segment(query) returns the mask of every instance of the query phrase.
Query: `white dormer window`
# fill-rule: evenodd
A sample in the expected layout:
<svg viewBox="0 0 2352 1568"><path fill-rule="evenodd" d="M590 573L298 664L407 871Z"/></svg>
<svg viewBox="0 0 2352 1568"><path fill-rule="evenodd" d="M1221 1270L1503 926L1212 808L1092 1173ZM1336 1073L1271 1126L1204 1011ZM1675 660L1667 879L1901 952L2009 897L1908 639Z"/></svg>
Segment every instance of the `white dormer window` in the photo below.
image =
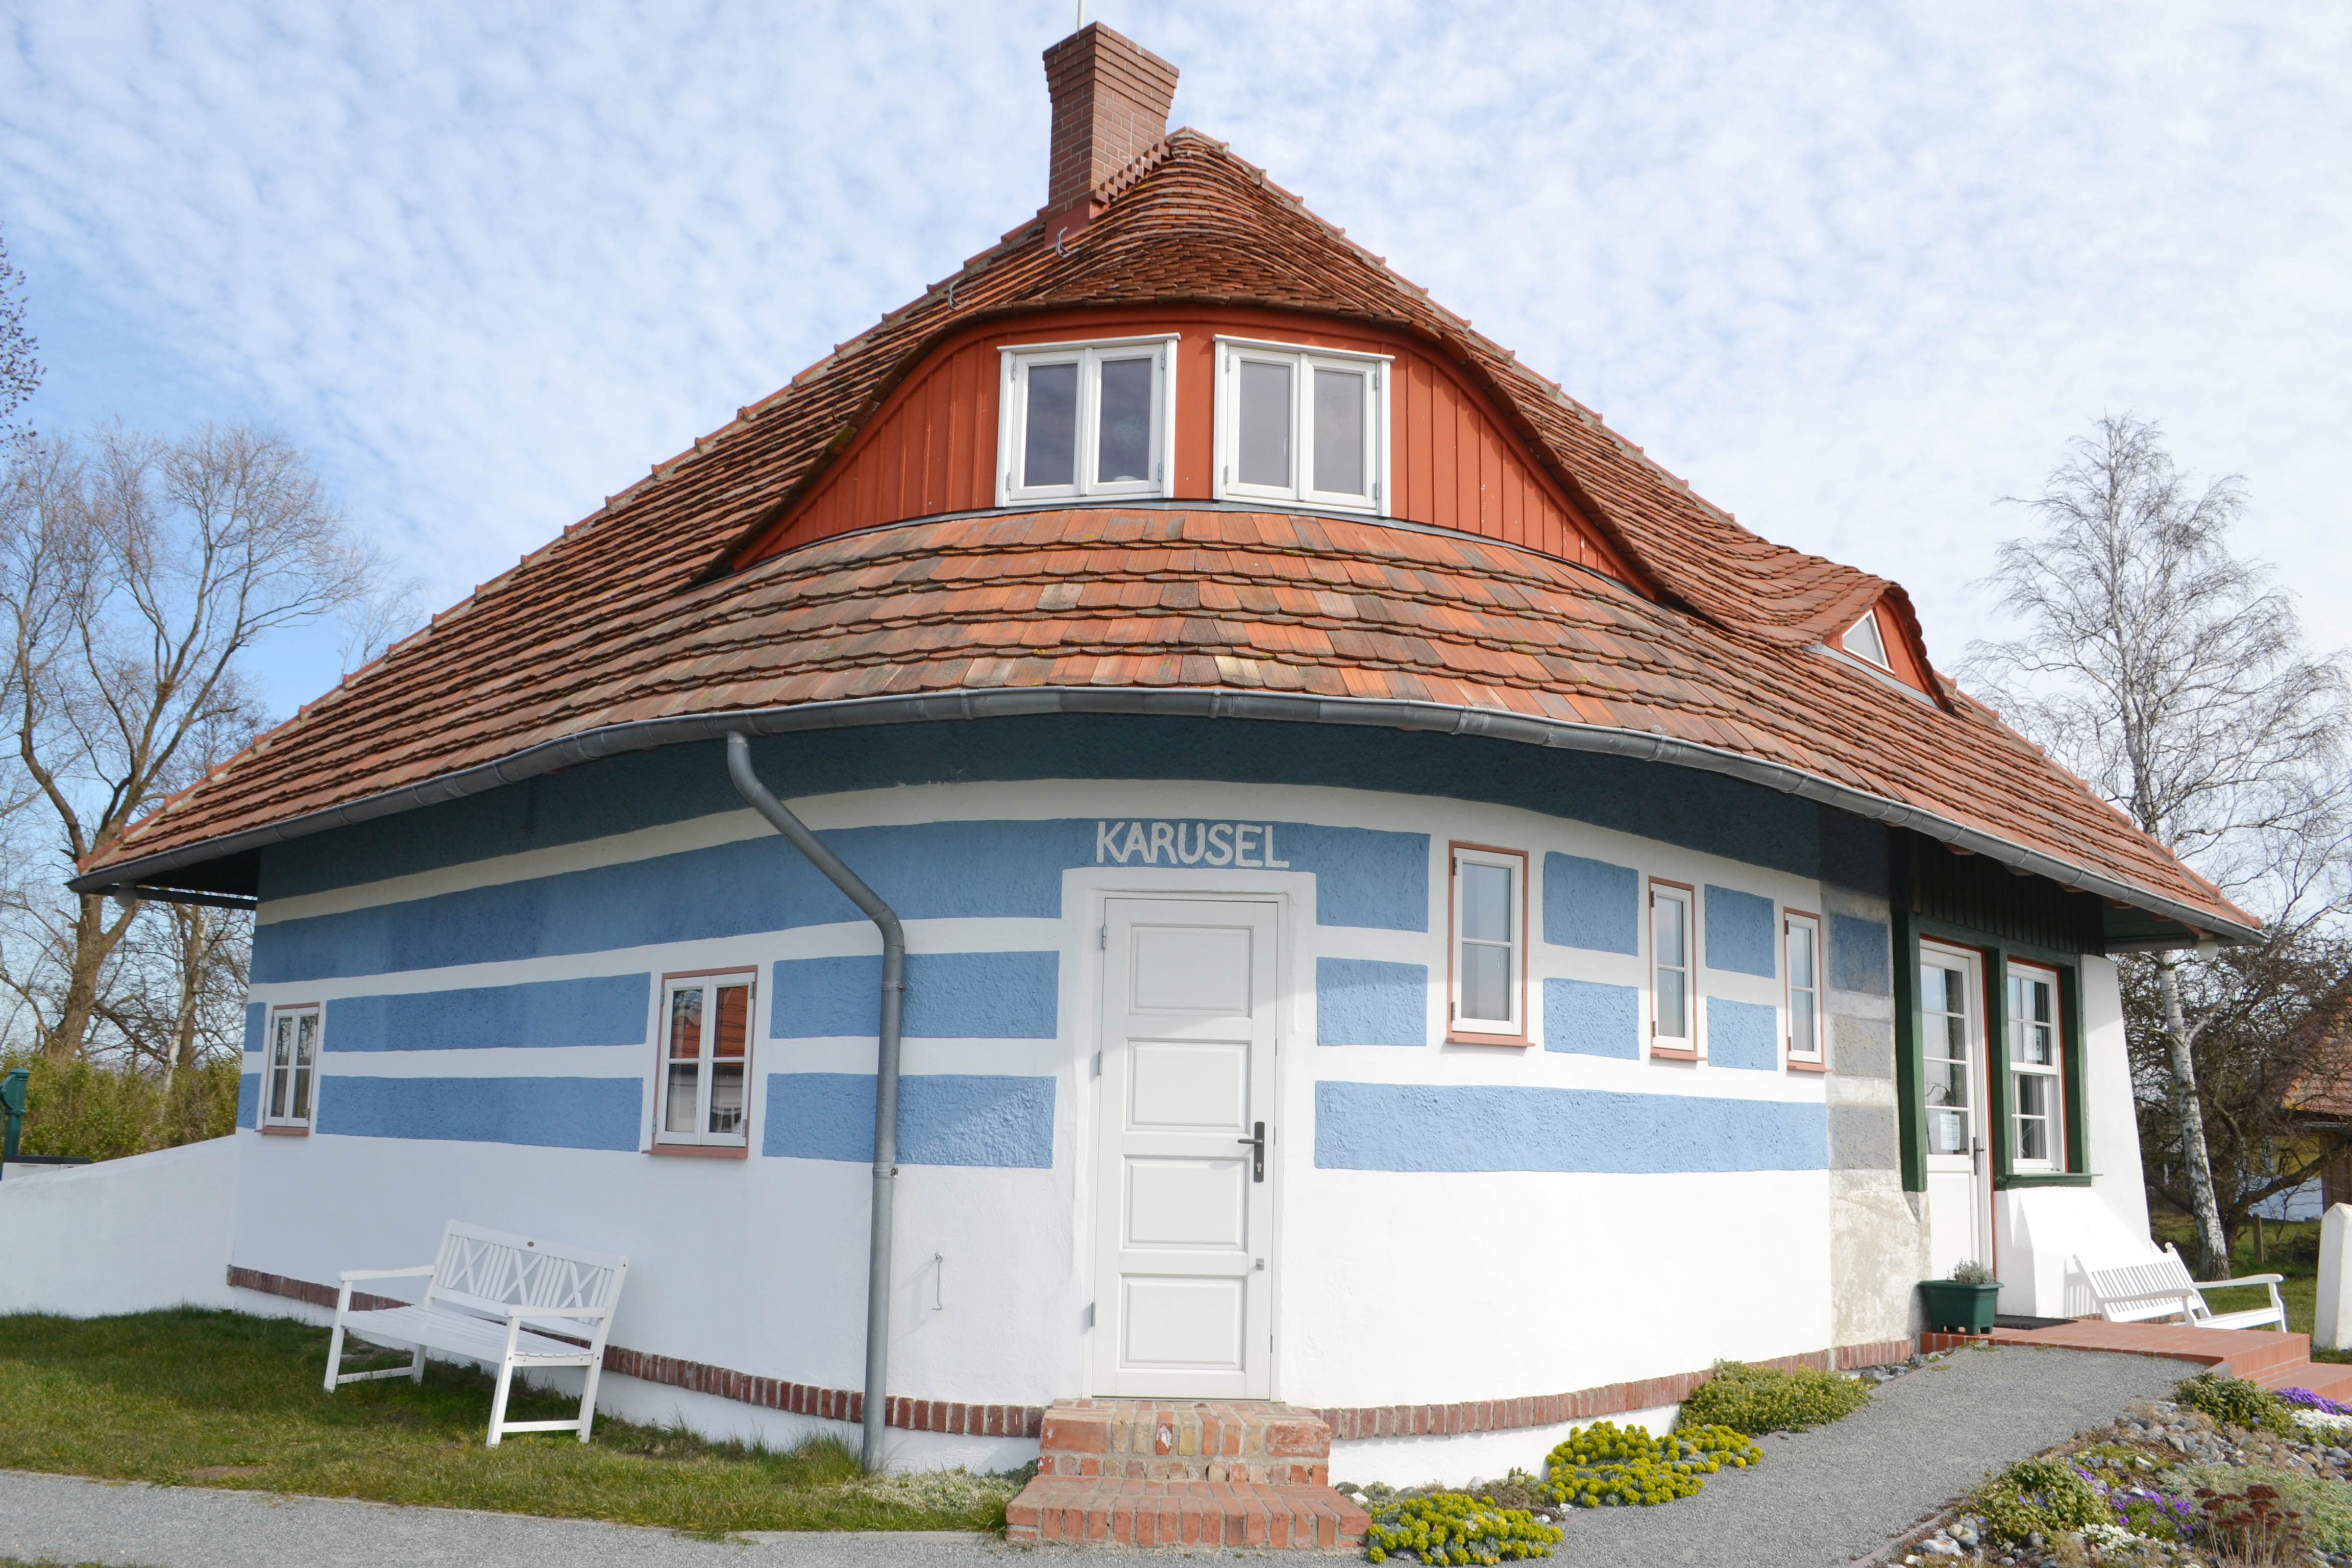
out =
<svg viewBox="0 0 2352 1568"><path fill-rule="evenodd" d="M1874 609L1867 612L1840 638L1843 650L1891 672L1891 666Z"/></svg>
<svg viewBox="0 0 2352 1568"><path fill-rule="evenodd" d="M1219 338L1216 407L1216 496L1222 500L1264 500L1386 514L1388 486L1388 357Z"/></svg>
<svg viewBox="0 0 2352 1568"><path fill-rule="evenodd" d="M1166 335L1086 342L1009 346L1003 349L998 504L1064 499L1172 495L1170 482L1175 336Z"/></svg>

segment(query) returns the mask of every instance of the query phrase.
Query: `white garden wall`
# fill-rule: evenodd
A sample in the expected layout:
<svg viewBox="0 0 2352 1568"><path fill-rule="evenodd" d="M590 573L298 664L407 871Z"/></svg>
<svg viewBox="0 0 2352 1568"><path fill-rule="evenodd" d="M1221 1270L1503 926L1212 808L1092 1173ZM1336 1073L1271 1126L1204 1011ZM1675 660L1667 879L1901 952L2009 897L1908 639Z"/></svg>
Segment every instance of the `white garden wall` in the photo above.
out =
<svg viewBox="0 0 2352 1568"><path fill-rule="evenodd" d="M236 1226L241 1137L226 1137L81 1167L11 1166L0 1181L0 1312L45 1312L80 1317L140 1311L187 1303L208 1306L231 1305L226 1274Z"/></svg>

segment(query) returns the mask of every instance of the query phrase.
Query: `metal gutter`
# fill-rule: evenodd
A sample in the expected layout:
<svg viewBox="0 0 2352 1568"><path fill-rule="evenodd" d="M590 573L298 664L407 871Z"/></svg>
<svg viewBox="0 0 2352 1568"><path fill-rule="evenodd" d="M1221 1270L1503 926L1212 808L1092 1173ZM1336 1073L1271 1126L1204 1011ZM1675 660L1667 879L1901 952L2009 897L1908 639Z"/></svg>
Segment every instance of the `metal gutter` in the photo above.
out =
<svg viewBox="0 0 2352 1568"><path fill-rule="evenodd" d="M346 804L130 861L69 880L71 889L172 900L170 873L202 862L475 795L522 780L626 752L722 738L733 731L769 736L890 724L1058 714L1138 715L1363 726L1472 736L1543 747L1650 761L1736 778L1912 831L2001 864L2181 923L2203 936L2244 942L2260 941L2259 930L1916 807L1843 785L1797 768L1663 735L1512 713L1420 701L1298 696L1219 689L1160 689L1040 687L869 698L710 715L688 715L604 726L527 749L506 758Z"/></svg>
<svg viewBox="0 0 2352 1568"><path fill-rule="evenodd" d="M729 773L739 794L876 923L884 945L879 1005L876 1120L870 1217L866 1374L862 1405L862 1462L867 1473L880 1474L886 1460L887 1377L891 1315L890 1299L905 951L901 922L887 904L762 784L751 763L748 742L739 730L727 734Z"/></svg>

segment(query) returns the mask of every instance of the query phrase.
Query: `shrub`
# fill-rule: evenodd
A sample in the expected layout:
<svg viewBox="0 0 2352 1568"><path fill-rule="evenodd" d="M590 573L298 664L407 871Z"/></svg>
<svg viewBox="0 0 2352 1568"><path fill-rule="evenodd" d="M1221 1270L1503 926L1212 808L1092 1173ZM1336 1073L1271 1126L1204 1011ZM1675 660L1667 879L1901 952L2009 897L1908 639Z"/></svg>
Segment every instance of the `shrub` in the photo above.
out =
<svg viewBox="0 0 2352 1568"><path fill-rule="evenodd" d="M1560 1529L1537 1520L1526 1510L1502 1507L1489 1500L1454 1491L1395 1499L1373 1508L1366 1539L1368 1559L1378 1564L1393 1552L1429 1564L1495 1564L1505 1561L1549 1556L1551 1545L1562 1538Z"/></svg>
<svg viewBox="0 0 2352 1568"><path fill-rule="evenodd" d="M2063 1461L2038 1459L2022 1460L1987 1480L1969 1497L1969 1506L1986 1520L1987 1533L1999 1541L2016 1544L2037 1531L2047 1538L2114 1521L2115 1511L2098 1488L2080 1471Z"/></svg>
<svg viewBox="0 0 2352 1568"><path fill-rule="evenodd" d="M1710 1378L1683 1405L1676 1429L1718 1425L1752 1436L1777 1430L1803 1430L1841 1419L1869 1402L1872 1389L1861 1380L1808 1368L1787 1371L1720 1361Z"/></svg>
<svg viewBox="0 0 2352 1568"><path fill-rule="evenodd" d="M1990 1265L1981 1261L1970 1259L1961 1262L1953 1270L1949 1278L1956 1283L1970 1285L1982 1285L1997 1283L1996 1274Z"/></svg>
<svg viewBox="0 0 2352 1568"><path fill-rule="evenodd" d="M2177 1386L2176 1396L2180 1403L2209 1416L2219 1423L2291 1436L2297 1430L2287 1409L2273 1393L2248 1380L2216 1376L2209 1372L2185 1381Z"/></svg>
<svg viewBox="0 0 2352 1568"><path fill-rule="evenodd" d="M26 1154L81 1156L96 1160L117 1158L228 1134L235 1127L240 1062L236 1057L218 1058L176 1073L168 1090L156 1078L78 1059L59 1061L35 1052L0 1057L0 1073L19 1067L28 1068L27 1108L20 1152Z"/></svg>
<svg viewBox="0 0 2352 1568"><path fill-rule="evenodd" d="M1703 1426L1654 1438L1642 1426L1619 1427L1604 1420L1571 1435L1548 1456L1543 1490L1555 1502L1583 1507L1654 1505L1694 1494L1704 1488L1703 1475L1717 1472L1723 1467L1743 1468L1760 1461L1763 1452L1743 1434L1724 1426Z"/></svg>

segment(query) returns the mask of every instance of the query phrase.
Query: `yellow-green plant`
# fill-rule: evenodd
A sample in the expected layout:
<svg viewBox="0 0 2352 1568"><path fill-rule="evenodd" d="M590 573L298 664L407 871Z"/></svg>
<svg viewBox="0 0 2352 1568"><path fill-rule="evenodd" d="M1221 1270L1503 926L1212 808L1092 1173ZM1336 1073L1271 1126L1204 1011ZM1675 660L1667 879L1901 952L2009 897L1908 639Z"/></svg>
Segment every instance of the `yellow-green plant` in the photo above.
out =
<svg viewBox="0 0 2352 1568"><path fill-rule="evenodd" d="M2037 1531L2047 1538L2092 1525L2115 1523L2115 1511L2088 1476L2067 1461L2037 1458L2020 1461L1986 1481L1969 1497L1970 1507L1986 1520L1989 1532L1997 1541L2020 1543Z"/></svg>
<svg viewBox="0 0 2352 1568"><path fill-rule="evenodd" d="M1391 1500L1375 1507L1366 1538L1368 1559L1379 1564L1392 1552L1427 1564L1491 1564L1549 1555L1562 1533L1559 1528L1538 1520L1527 1510L1499 1506L1493 1500L1450 1492Z"/></svg>
<svg viewBox="0 0 2352 1568"><path fill-rule="evenodd" d="M1871 1386L1862 1380L1809 1368L1780 1370L1727 1361L1717 1363L1710 1378L1683 1405L1676 1429L1719 1425L1753 1436L1778 1430L1804 1430L1850 1415L1871 1399Z"/></svg>
<svg viewBox="0 0 2352 1568"><path fill-rule="evenodd" d="M1603 1420L1571 1435L1549 1455L1542 1490L1556 1502L1583 1507L1654 1505L1694 1494L1704 1488L1704 1477L1726 1467L1743 1468L1760 1461L1763 1452L1745 1435L1721 1426L1698 1426L1655 1438L1642 1426L1621 1427Z"/></svg>
<svg viewBox="0 0 2352 1568"><path fill-rule="evenodd" d="M21 1152L29 1155L73 1155L97 1160L113 1159L228 1134L235 1127L240 1063L237 1058L215 1058L174 1074L168 1089L156 1076L78 1059L57 1060L34 1051L0 1056L0 1071L20 1067L30 1070Z"/></svg>

